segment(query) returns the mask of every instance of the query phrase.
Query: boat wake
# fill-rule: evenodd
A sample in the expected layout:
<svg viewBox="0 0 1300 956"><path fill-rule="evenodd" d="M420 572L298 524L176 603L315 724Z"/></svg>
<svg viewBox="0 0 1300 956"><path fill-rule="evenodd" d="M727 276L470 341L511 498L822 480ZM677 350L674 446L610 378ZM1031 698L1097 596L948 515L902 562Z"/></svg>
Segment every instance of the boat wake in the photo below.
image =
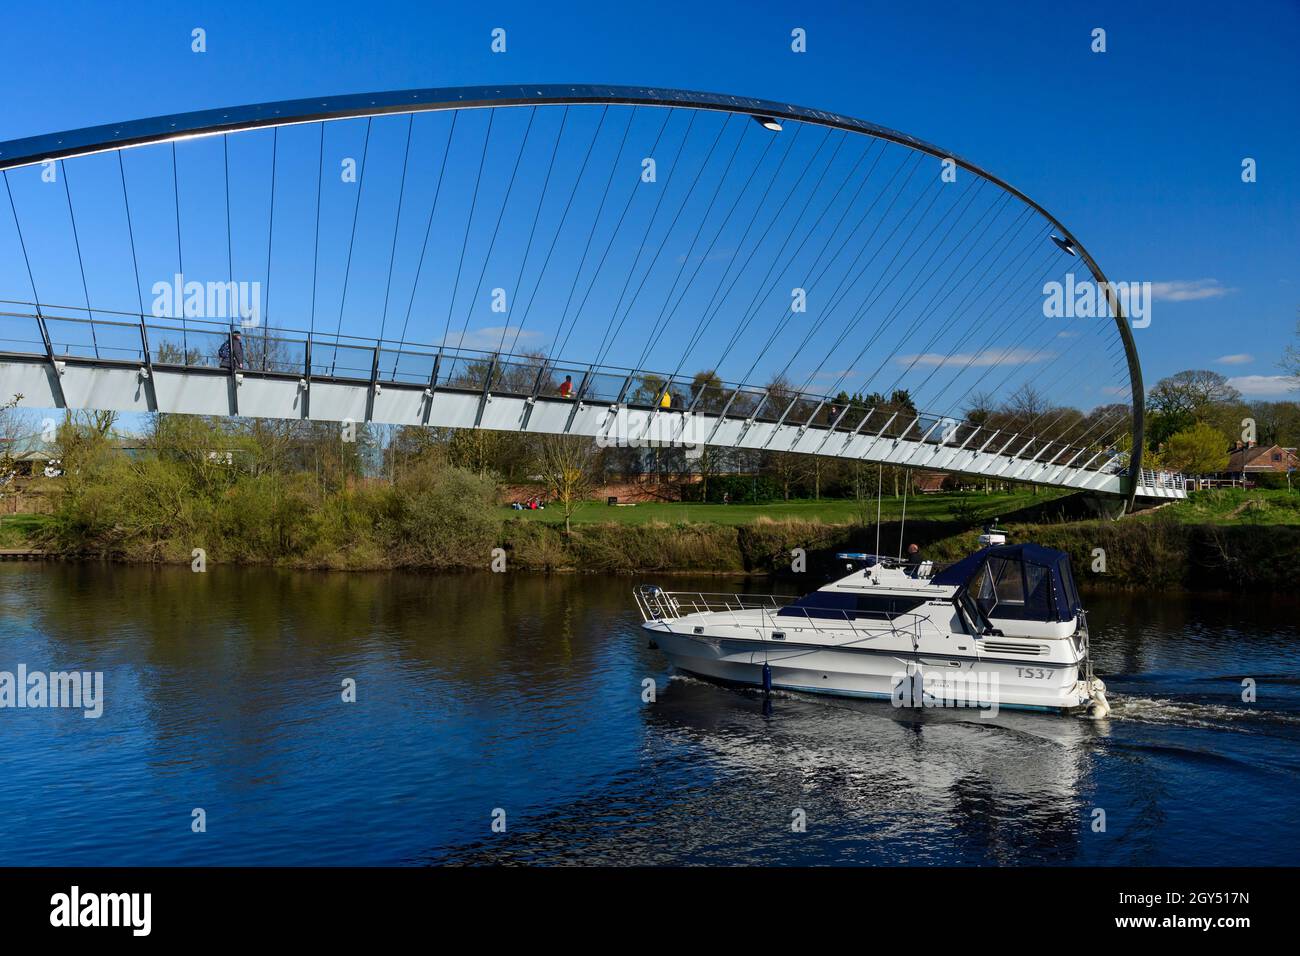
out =
<svg viewBox="0 0 1300 956"><path fill-rule="evenodd" d="M1300 733L1300 714L1263 709L1256 705L1230 705L1218 703L1123 695L1117 695L1110 701L1112 709L1110 719L1179 726L1196 729L1231 730L1246 733L1285 735Z"/></svg>

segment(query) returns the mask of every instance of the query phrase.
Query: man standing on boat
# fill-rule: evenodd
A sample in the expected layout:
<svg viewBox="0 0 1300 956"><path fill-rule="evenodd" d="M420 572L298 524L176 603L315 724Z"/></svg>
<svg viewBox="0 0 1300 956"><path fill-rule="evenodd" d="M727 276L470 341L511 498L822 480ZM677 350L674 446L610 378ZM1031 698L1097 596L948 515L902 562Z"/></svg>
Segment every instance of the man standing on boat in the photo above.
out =
<svg viewBox="0 0 1300 956"><path fill-rule="evenodd" d="M920 574L920 568L924 560L918 545L912 542L908 547L907 573L909 577L919 578Z"/></svg>

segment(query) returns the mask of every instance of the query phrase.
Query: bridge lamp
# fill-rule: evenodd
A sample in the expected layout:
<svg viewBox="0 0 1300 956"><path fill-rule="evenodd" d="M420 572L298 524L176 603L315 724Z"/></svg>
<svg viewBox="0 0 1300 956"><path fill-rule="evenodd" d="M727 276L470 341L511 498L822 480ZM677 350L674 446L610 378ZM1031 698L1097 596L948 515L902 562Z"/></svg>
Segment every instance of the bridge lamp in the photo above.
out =
<svg viewBox="0 0 1300 956"><path fill-rule="evenodd" d="M1074 245L1071 239L1059 237L1053 233L1050 238L1058 247L1072 257L1077 255Z"/></svg>
<svg viewBox="0 0 1300 956"><path fill-rule="evenodd" d="M782 130L782 125L773 117L764 115L752 114L751 118L760 125L769 130L778 132Z"/></svg>

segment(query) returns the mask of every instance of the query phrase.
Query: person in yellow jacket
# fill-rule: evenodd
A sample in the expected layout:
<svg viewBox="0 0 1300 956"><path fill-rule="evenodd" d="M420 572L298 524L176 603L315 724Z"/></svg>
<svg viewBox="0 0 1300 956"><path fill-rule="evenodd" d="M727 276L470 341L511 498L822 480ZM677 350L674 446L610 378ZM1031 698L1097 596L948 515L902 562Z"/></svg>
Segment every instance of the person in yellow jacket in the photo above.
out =
<svg viewBox="0 0 1300 956"><path fill-rule="evenodd" d="M671 408L671 392L666 389L663 394L660 401L659 406L664 409Z"/></svg>

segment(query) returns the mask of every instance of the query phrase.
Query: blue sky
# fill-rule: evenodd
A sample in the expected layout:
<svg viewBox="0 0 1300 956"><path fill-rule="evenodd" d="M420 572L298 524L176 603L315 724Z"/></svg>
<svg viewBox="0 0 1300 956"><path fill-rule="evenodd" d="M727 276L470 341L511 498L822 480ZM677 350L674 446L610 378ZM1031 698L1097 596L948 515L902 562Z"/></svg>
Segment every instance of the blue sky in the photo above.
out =
<svg viewBox="0 0 1300 956"><path fill-rule="evenodd" d="M188 3L71 4L14 6L0 35L0 62L4 62L0 140L152 115L297 97L413 87L525 82L643 84L749 95L845 113L905 131L950 149L1022 189L1071 228L1114 281L1152 281L1157 295L1150 327L1135 331L1147 382L1186 367L1209 367L1234 377L1249 397L1284 396L1277 363L1300 315L1300 5L1280 2L1220 8L1210 4L823 4L610 4ZM191 53L190 30L206 29L208 53ZM508 53L492 54L489 33L506 28ZM791 53L790 30L807 30L808 52ZM1258 182L1240 181L1244 157L1257 160ZM1105 28L1107 52L1091 52L1091 30Z"/></svg>

